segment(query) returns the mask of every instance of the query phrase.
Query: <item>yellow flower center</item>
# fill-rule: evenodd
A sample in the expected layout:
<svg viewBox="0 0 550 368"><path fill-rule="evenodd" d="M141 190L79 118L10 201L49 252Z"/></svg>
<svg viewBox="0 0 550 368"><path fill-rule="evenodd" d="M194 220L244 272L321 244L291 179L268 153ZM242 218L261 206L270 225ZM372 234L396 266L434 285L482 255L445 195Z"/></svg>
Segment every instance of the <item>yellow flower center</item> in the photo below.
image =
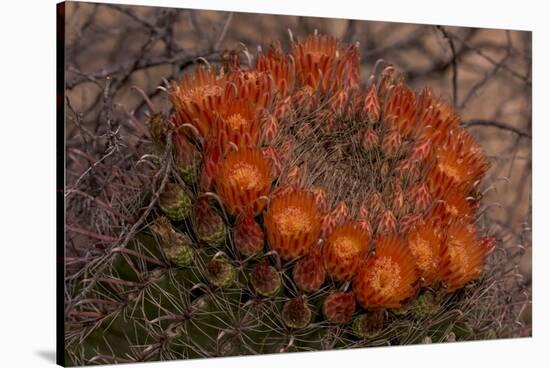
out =
<svg viewBox="0 0 550 368"><path fill-rule="evenodd" d="M241 126L245 127L248 126L248 120L244 118L241 114L237 113L236 113L227 118L226 120L232 130L238 130Z"/></svg>
<svg viewBox="0 0 550 368"><path fill-rule="evenodd" d="M384 297L392 297L399 286L401 282L401 274L400 267L389 257L381 257L375 262L372 275L372 286L378 293Z"/></svg>
<svg viewBox="0 0 550 368"><path fill-rule="evenodd" d="M461 182L464 178L464 173L461 169L460 165L462 165L463 160L459 158L451 157L445 157L451 153L446 152L443 157L440 156L438 160L438 167L444 174L452 179L457 182Z"/></svg>
<svg viewBox="0 0 550 368"><path fill-rule="evenodd" d="M247 163L235 163L229 172L228 179L231 186L237 188L246 190L250 190L262 187L262 174L257 166Z"/></svg>
<svg viewBox="0 0 550 368"><path fill-rule="evenodd" d="M456 216L457 216L459 212L457 208L457 207L452 205L447 202L445 202L445 208L451 215Z"/></svg>
<svg viewBox="0 0 550 368"><path fill-rule="evenodd" d="M280 211L273 214L273 219L276 224L279 231L283 236L292 236L304 233L311 231L312 225L311 221L307 213L300 208L293 206L289 206Z"/></svg>
<svg viewBox="0 0 550 368"><path fill-rule="evenodd" d="M184 101L188 102L191 101L198 101L209 96L217 96L222 95L223 91L221 87L216 85L203 85L205 86L200 86L192 88L184 93L183 97Z"/></svg>
<svg viewBox="0 0 550 368"><path fill-rule="evenodd" d="M333 244L337 252L340 257L344 257L353 256L359 253L361 248L361 244L355 239L348 236L344 235L335 239Z"/></svg>
<svg viewBox="0 0 550 368"><path fill-rule="evenodd" d="M452 267L457 267L461 269L466 270L470 268L470 261L465 253L463 244L457 239L454 239L449 242L448 247L449 255Z"/></svg>
<svg viewBox="0 0 550 368"><path fill-rule="evenodd" d="M427 271L435 269L437 266L437 260L429 241L424 238L420 235L416 234L409 244L412 253L416 260L418 267L423 271Z"/></svg>

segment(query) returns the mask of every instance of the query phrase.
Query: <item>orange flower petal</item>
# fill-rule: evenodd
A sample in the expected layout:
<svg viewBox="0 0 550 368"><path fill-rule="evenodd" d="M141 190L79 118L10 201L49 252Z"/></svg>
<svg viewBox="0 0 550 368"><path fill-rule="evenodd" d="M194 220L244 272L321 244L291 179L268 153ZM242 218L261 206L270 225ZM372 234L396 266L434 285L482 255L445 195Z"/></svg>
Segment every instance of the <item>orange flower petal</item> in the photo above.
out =
<svg viewBox="0 0 550 368"><path fill-rule="evenodd" d="M350 279L356 274L360 262L367 253L370 237L358 224L352 223L348 223L339 226L334 229L327 238L323 248L323 257L326 269L333 278L339 281Z"/></svg>
<svg viewBox="0 0 550 368"><path fill-rule="evenodd" d="M216 187L217 191L230 213L235 214L243 211L253 206L255 213L261 209L263 201L256 201L259 197L268 195L270 191L272 179L271 174L272 170L269 160L265 158L260 149L254 148L244 148L237 151L231 151L219 165L216 180Z"/></svg>
<svg viewBox="0 0 550 368"><path fill-rule="evenodd" d="M320 215L315 204L315 199L312 193L304 190L293 190L276 196L272 199L268 209L264 216L264 222L269 243L272 249L276 250L283 260L290 260L303 255L307 253L310 245L314 243L318 238L320 233Z"/></svg>
<svg viewBox="0 0 550 368"><path fill-rule="evenodd" d="M471 224L465 219L458 219L453 222L447 230L447 236L441 247L440 278L446 285L449 292L463 287L469 282L479 277L483 269L485 263L484 258L487 252L486 242L479 238L475 225Z"/></svg>
<svg viewBox="0 0 550 368"><path fill-rule="evenodd" d="M442 239L439 228L432 223L424 222L406 235L409 248L415 259L420 275L423 279L423 285L430 285L437 281L439 272L440 254L440 247Z"/></svg>
<svg viewBox="0 0 550 368"><path fill-rule="evenodd" d="M360 305L367 309L393 308L400 307L403 301L413 296L418 288L419 275L415 265L415 260L404 239L396 235L390 235L379 238L376 244L376 249L360 267L357 275L354 280L353 290Z"/></svg>

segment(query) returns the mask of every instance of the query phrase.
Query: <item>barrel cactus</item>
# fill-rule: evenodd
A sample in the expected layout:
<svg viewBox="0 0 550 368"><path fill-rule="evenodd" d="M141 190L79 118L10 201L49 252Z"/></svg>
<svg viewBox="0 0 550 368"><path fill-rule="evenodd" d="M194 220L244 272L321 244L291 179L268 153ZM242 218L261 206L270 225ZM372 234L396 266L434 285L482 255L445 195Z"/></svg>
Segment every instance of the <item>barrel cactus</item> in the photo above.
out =
<svg viewBox="0 0 550 368"><path fill-rule="evenodd" d="M497 297L484 271L496 242L475 220L482 197L481 182L490 164L474 137L461 126L461 119L451 105L428 90L412 91L394 66L379 63L368 79L360 80L358 47L342 45L337 39L316 33L302 40L291 38L288 52L275 41L268 50L248 55L248 65L243 65L237 52L230 52L220 67L201 65L170 85L169 96L173 109L165 114L156 114L149 124L160 171L144 192L152 205L139 215L142 221L104 256L89 262L79 274L67 281L66 359L69 364L116 363L285 352L308 351L457 340L469 340L505 336L505 327L492 323L490 306Z"/></svg>

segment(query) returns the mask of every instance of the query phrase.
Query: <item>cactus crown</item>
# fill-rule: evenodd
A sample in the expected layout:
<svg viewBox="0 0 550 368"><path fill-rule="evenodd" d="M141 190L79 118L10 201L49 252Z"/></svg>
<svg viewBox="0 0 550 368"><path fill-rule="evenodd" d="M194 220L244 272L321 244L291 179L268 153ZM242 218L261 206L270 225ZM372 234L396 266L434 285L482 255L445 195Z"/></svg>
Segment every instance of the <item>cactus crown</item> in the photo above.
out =
<svg viewBox="0 0 550 368"><path fill-rule="evenodd" d="M254 65L241 66L236 56L222 69L201 66L171 85L170 98L174 109L161 125L155 115L154 136L172 141L159 145L168 149L166 181L156 207L148 216L151 225L139 232L113 257L100 259L70 284L74 297L69 304L68 358L75 363L124 362L130 359L113 356L112 344L118 354L136 361L370 346L445 340L450 331L465 339L481 337L468 324L481 320L466 313L491 297L483 292L483 271L491 239L482 236L473 218L481 197L477 189L489 164L477 141L461 126L460 118L451 106L426 89L417 94L407 86L395 68L388 64L371 76L365 86L360 85L358 47L343 45L332 37L315 34L300 40L292 40L289 54L276 44L266 52L257 53ZM197 175L180 175L197 171Z"/></svg>

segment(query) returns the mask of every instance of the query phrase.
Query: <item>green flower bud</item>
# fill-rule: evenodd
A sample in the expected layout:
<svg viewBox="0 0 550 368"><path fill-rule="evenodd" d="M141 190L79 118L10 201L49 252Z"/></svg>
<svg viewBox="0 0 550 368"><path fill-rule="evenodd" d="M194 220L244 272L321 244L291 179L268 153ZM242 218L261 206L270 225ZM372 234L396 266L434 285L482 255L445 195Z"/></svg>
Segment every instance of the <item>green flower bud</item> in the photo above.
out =
<svg viewBox="0 0 550 368"><path fill-rule="evenodd" d="M290 328L299 329L306 327L310 322L312 313L303 295L297 297L286 302L282 310L282 319L286 326Z"/></svg>
<svg viewBox="0 0 550 368"><path fill-rule="evenodd" d="M158 217L150 227L153 232L160 238L160 245L168 259L177 265L182 266L188 265L193 261L194 252L191 239L185 234L180 233L173 228L169 220L165 217Z"/></svg>
<svg viewBox="0 0 550 368"><path fill-rule="evenodd" d="M384 311L377 311L375 312L371 312L360 315L354 319L352 326L354 333L358 336L364 338L373 338L380 334L383 327L384 317Z"/></svg>
<svg viewBox="0 0 550 368"><path fill-rule="evenodd" d="M276 295L281 289L281 277L278 271L274 267L269 265L267 258L264 258L252 271L250 276L250 280L253 287L256 292L260 295L268 297Z"/></svg>
<svg viewBox="0 0 550 368"><path fill-rule="evenodd" d="M168 258L175 264L179 266L186 266L192 263L193 257L195 253L191 246L184 244L179 245L171 247L164 250Z"/></svg>
<svg viewBox="0 0 550 368"><path fill-rule="evenodd" d="M151 137L152 141L158 150L163 151L166 144L167 121L165 117L162 113L157 113L150 117L149 124L149 130Z"/></svg>
<svg viewBox="0 0 550 368"><path fill-rule="evenodd" d="M432 315L438 312L440 308L441 296L440 294L430 290L426 290L415 299L412 303L410 309L416 319L420 319L427 316Z"/></svg>
<svg viewBox="0 0 550 368"><path fill-rule="evenodd" d="M197 165L181 166L177 166L178 173L181 177L187 184L192 185L196 183L198 176L198 168L200 165L200 161L198 161Z"/></svg>
<svg viewBox="0 0 550 368"><path fill-rule="evenodd" d="M226 227L224 222L220 215L214 210L207 197L200 197L196 202L194 210L195 229L198 237L200 240L205 242L210 245L218 247L225 243L226 233Z"/></svg>
<svg viewBox="0 0 550 368"><path fill-rule="evenodd" d="M216 258L212 258L208 263L206 267L207 274L207 278L210 283L216 286L221 288L225 288L229 287L234 283L236 276L236 272L234 266L226 259L222 257L218 257Z"/></svg>
<svg viewBox="0 0 550 368"><path fill-rule="evenodd" d="M197 149L188 139L184 134L175 134L173 139L174 141L174 163L179 175L189 185L193 185L197 183L198 175L201 164L201 154Z"/></svg>
<svg viewBox="0 0 550 368"><path fill-rule="evenodd" d="M167 183L165 188L159 199L159 205L163 212L173 221L180 221L186 218L191 213L192 207L192 203L191 199L184 189L178 185L173 183Z"/></svg>

